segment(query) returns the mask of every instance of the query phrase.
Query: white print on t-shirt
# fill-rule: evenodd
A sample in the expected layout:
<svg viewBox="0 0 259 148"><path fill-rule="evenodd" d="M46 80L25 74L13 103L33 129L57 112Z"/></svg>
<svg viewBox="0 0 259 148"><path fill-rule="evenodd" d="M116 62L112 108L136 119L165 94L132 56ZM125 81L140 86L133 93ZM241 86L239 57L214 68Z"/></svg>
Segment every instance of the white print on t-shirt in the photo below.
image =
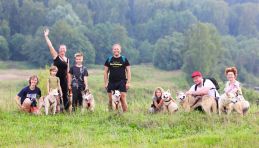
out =
<svg viewBox="0 0 259 148"><path fill-rule="evenodd" d="M37 94L28 94L27 93L26 98L35 99L37 98Z"/></svg>

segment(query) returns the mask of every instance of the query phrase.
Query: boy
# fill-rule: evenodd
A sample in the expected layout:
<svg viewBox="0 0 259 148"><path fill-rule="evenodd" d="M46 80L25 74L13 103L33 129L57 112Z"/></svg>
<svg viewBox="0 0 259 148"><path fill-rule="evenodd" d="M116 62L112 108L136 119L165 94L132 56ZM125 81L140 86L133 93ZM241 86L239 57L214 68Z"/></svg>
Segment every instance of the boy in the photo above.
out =
<svg viewBox="0 0 259 148"><path fill-rule="evenodd" d="M81 91L87 89L88 87L87 81L88 73L87 69L83 65L83 54L79 52L74 55L75 61L75 65L70 68L69 73L69 83L68 81L69 90L73 89L72 90L73 98L72 105L74 112L78 104L81 108L82 104L82 96Z"/></svg>

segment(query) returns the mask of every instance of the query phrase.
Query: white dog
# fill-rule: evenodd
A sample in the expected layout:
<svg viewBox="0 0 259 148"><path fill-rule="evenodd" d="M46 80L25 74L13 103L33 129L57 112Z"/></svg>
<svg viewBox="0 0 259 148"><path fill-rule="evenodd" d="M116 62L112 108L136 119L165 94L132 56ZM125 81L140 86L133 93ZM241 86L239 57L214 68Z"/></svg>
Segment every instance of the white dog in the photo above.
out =
<svg viewBox="0 0 259 148"><path fill-rule="evenodd" d="M48 95L44 98L45 110L45 114L48 115L49 109L52 111L52 114L55 114L57 105L57 98L59 95L58 90L56 89L54 89L50 91Z"/></svg>
<svg viewBox="0 0 259 148"><path fill-rule="evenodd" d="M245 100L243 96L241 95L236 96L235 94L231 93L225 93L221 95L219 101L219 115L226 110L226 113L229 115L232 111L233 109L241 115L243 116L248 110L250 106L249 102Z"/></svg>
<svg viewBox="0 0 259 148"><path fill-rule="evenodd" d="M94 97L93 96L89 90L90 89L85 89L87 90L84 90L80 93L82 93L83 103L82 111L83 113L85 109L89 110L90 111L94 111L95 105Z"/></svg>
<svg viewBox="0 0 259 148"><path fill-rule="evenodd" d="M163 112L166 112L173 113L178 111L178 105L177 105L175 100L173 99L169 90L168 90L164 92L163 92L162 96L163 102Z"/></svg>
<svg viewBox="0 0 259 148"><path fill-rule="evenodd" d="M112 91L112 108L113 110L122 111L121 100L121 94L119 90L114 90L116 91Z"/></svg>

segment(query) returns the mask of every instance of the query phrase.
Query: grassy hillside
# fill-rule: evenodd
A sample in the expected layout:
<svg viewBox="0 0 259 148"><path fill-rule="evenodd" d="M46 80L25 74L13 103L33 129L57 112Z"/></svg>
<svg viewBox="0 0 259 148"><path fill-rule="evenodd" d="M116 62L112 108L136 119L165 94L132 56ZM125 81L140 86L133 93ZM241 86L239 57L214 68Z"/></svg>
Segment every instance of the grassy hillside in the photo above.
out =
<svg viewBox="0 0 259 148"><path fill-rule="evenodd" d="M90 69L89 85L95 97L97 106L95 112L82 114L77 112L71 115L67 114L61 114L54 116L34 116L17 112L13 98L21 88L27 84L27 80L6 80L0 81L0 142L0 147L102 147L254 147L259 144L259 106L253 105L248 115L242 118L235 114L228 117L226 116L219 117L216 115L209 117L202 113L197 112L187 113L180 111L174 115L160 114L151 115L146 112L149 107L151 102L151 97L154 87L161 86L165 89L171 89L175 97L175 89L182 90L188 88L187 82L183 78L183 74L179 71L170 72L160 71L151 66L143 65L142 66L132 66L132 87L128 93L129 112L120 115L106 111L107 101L105 90L103 88L103 73L102 68ZM47 75L47 71L41 70L39 73L42 86ZM36 73L33 69L30 73ZM22 69L19 74L23 73Z"/></svg>

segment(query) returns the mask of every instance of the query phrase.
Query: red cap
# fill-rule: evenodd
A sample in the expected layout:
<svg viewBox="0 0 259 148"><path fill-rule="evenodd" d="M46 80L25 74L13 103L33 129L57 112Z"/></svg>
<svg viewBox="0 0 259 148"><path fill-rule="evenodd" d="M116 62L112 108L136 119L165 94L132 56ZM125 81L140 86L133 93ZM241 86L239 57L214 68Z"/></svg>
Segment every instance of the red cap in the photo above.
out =
<svg viewBox="0 0 259 148"><path fill-rule="evenodd" d="M202 75L200 71L194 71L192 74L192 78L196 77L197 76L203 77L202 76Z"/></svg>

